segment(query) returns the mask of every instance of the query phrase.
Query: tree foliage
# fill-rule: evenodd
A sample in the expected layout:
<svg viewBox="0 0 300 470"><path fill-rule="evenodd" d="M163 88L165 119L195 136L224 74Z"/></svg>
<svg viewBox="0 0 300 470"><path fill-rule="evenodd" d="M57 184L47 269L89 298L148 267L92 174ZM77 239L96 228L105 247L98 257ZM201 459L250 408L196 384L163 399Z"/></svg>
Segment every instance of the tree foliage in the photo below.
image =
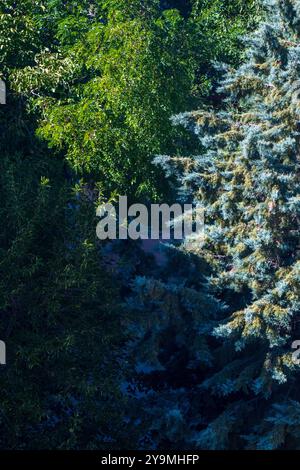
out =
<svg viewBox="0 0 300 470"><path fill-rule="evenodd" d="M248 45L245 62L236 70L226 67L220 91L225 97L222 109L206 108L177 116L173 121L189 129L198 136L203 151L186 159L159 159L167 166L171 164L180 173L181 193L204 205L206 213L206 228L204 247L197 242L187 244L184 249L191 255L204 259L212 269L209 281L210 292L227 304L210 334L217 343L212 343L213 365L198 386L209 398L210 406L192 410L194 416L202 417L203 428L194 436L196 447L209 449L250 448L261 449L298 448L297 417L299 394L298 379L299 367L292 359L292 341L299 338L299 252L298 247L299 223L299 181L298 177L299 117L299 0L276 1L264 1L267 17L258 30L247 39Z"/></svg>
<svg viewBox="0 0 300 470"><path fill-rule="evenodd" d="M81 189L79 194L72 191L73 181L70 172L66 178L66 167L62 156L53 156L42 142L35 137L36 116L28 113L25 100L20 94L12 92L8 82L7 104L0 109L0 193L1 197L0 264L0 336L7 348L7 365L0 368L1 390L0 417L1 427L0 448L5 449L34 449L53 448L70 449L120 446L126 435L122 430L126 406L120 391L121 375L118 362L124 341L121 323L121 309L118 287L103 267L99 250L95 244L94 223L94 209ZM43 44L35 24L37 11L43 11L42 4L27 1L20 10L13 10L13 2L1 2L1 62L5 79L16 68L21 68L33 62L36 52Z"/></svg>
<svg viewBox="0 0 300 470"><path fill-rule="evenodd" d="M113 2L70 2L66 5L56 1L50 2L46 13L41 18L42 27L50 30L48 34L53 35L53 43L35 56L35 63L15 75L14 82L17 90L30 96L39 97L32 101L43 112L39 132L53 147L63 149L72 167L82 176L100 184L103 191L108 198L114 191L140 199L160 197L167 194L165 182L161 174L152 164L153 155L176 150L180 137L176 135L169 119L171 115L186 109L192 109L196 99L209 92L211 80L209 61L225 59L236 61L239 54L236 41L238 36L245 28L245 20L235 16L241 8L240 2L231 8L227 16L224 2L193 2L190 9L180 9L186 14L181 15L172 2L162 3L156 0L146 2L117 0ZM252 5L250 1L246 16L252 12Z"/></svg>
<svg viewBox="0 0 300 470"><path fill-rule="evenodd" d="M253 39L253 57L261 64L244 77L245 66L229 76L220 94L214 87L219 74L211 62L224 60L236 66L244 55L238 37L252 27L258 14L255 1L201 0L86 0L62 2L58 0L0 0L0 74L7 84L7 105L0 108L0 218L0 338L7 343L8 364L0 369L2 382L0 447L4 449L110 449L115 448L204 447L227 448L241 445L244 417L258 399L283 388L272 384L286 379L293 368L284 352L290 336L289 304L297 308L297 267L292 256L296 236L292 231L291 209L281 210L282 222L274 221L276 236L267 225L281 207L277 200L265 202L263 198L269 188L250 146L262 141L259 132L266 132L270 142L282 145L286 160L279 162L275 180L286 189L286 196L297 207L295 175L290 174L297 160L292 141L280 141L295 130L290 121L289 90L278 89L276 70L284 72L288 60L284 54L295 46L283 42L295 40L290 33L284 32L282 42L276 42L283 29L267 27ZM169 184L162 171L152 163L153 155L171 152L177 157L188 154L194 147L202 158L183 159L194 172L188 194L210 202L210 216L229 213L221 242L213 235L219 226L212 224L206 253L171 250L168 265L158 270L144 254L128 243L113 252L122 268L116 273L108 272L106 256L112 246L95 243L95 201L121 192L131 199L152 200L169 196ZM264 447L276 434L278 444L297 429L295 395L287 402L260 402L267 421L252 421L259 428L247 429L247 441L251 447ZM205 104L220 107L222 97L229 89L232 101L226 114L195 113L183 115L185 126L198 131L189 137L184 127L174 128L170 116ZM252 141L254 128L238 121L239 113L258 124L266 119L257 111L272 114L271 120L282 119L282 127L275 121L278 137L262 128ZM250 208L254 201L258 204L267 245L255 245L256 212ZM247 196L250 228L245 228L239 212L243 189ZM237 239L248 231L248 260L237 247ZM212 331L227 337L223 344L211 335ZM281 64L272 63L277 43ZM252 169L251 190L246 185L248 168ZM265 308L265 318L259 323L257 309ZM222 161L217 164L218 146L223 145ZM289 422L285 424L282 409L287 406ZM266 77L270 86L262 87L261 75ZM276 255L266 253L271 245L276 247ZM282 262L283 254L291 255L290 262ZM203 157L202 146L213 148ZM237 359L234 342L242 349ZM225 327L213 330L223 318ZM255 263L255 270L249 274L250 262ZM265 432L265 442L255 434ZM281 152L272 149L275 161ZM269 423L275 422L277 431L270 429ZM283 232L290 237L284 246ZM227 289L220 294L222 280ZM201 135L201 121L206 133ZM294 290L286 289L291 281Z"/></svg>

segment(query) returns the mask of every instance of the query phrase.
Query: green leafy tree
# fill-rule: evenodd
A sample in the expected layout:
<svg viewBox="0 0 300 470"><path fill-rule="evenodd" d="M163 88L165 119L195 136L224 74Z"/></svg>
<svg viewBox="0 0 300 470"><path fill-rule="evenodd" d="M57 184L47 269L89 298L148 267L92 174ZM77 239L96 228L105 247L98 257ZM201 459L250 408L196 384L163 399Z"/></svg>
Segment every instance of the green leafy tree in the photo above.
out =
<svg viewBox="0 0 300 470"><path fill-rule="evenodd" d="M189 8L181 8L182 16L176 8L177 2L162 3L156 0L146 2L117 0L113 2L71 2L65 5L53 0L41 20L44 28L51 30L55 40L41 53L36 56L33 64L16 74L15 82L17 91L37 97L33 102L43 112L39 132L52 147L64 149L71 166L82 176L100 184L103 192L108 197L115 191L140 199L161 197L169 193L162 175L152 164L153 155L177 149L181 137L176 134L169 120L170 116L185 109L193 109L195 99L209 93L211 81L208 70L213 70L208 64L214 59L231 58L234 62L239 54L236 42L238 34L244 31L246 20L239 16L240 2L226 14L225 2L192 2ZM243 13L246 18L252 11L252 1Z"/></svg>

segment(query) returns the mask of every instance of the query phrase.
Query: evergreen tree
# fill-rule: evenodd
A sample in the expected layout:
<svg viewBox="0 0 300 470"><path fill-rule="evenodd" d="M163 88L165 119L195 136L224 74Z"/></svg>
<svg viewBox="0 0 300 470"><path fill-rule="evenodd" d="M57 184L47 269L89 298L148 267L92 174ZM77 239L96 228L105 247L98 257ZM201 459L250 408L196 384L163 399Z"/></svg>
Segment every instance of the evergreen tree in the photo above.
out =
<svg viewBox="0 0 300 470"><path fill-rule="evenodd" d="M211 347L211 362L202 377L196 369L198 400L190 401L189 396L190 388L185 392L185 399L179 400L170 386L167 397L194 418L185 423L179 411L175 416L189 448L191 440L197 448L214 449L256 449L299 448L299 367L292 359L292 341L299 338L299 194L299 138L300 2L296 0L263 1L267 16L257 31L246 39L248 47L244 64L235 70L228 66L221 66L224 76L220 92L224 97L222 110L208 108L174 117L174 123L186 127L198 136L203 151L188 158L159 157L157 162L179 175L181 197L204 206L206 214L205 240L203 247L200 241L186 241L182 249L189 258L193 256L206 261L211 269L209 284L210 293L226 304L226 309L219 309L216 319L214 307L205 305L204 327L196 329L203 345L205 335ZM169 305L178 304L177 293L171 299L159 297L156 305L162 322L165 301ZM150 340L157 357L157 344L162 351L163 336L157 327L152 334L159 336ZM149 285L144 282L139 284L137 299L148 299ZM195 356L202 351L191 339L186 338L180 350L191 347ZM177 340L184 330L173 306L176 327L172 337ZM197 323L201 323L203 300L196 303ZM158 439L161 444L166 433L165 427L160 427ZM204 329L214 318L218 321L210 331ZM173 285L168 281L165 291L172 293ZM189 280L189 274L184 274L184 281ZM189 295L188 284L184 294ZM199 296L199 286L195 285Z"/></svg>
<svg viewBox="0 0 300 470"><path fill-rule="evenodd" d="M198 387L214 363L211 340L209 336L222 309L222 305L208 290L207 277L210 271L206 263L193 255L187 256L184 251L171 249L167 266L146 271L149 277L141 276L136 277L132 284L132 294L127 301L127 309L132 312L131 332L131 340L128 346L128 355L136 374L129 377L127 391L136 407L131 410L143 422L139 445L145 449L190 449L195 447L195 437L203 426L206 412L209 405L207 395Z"/></svg>

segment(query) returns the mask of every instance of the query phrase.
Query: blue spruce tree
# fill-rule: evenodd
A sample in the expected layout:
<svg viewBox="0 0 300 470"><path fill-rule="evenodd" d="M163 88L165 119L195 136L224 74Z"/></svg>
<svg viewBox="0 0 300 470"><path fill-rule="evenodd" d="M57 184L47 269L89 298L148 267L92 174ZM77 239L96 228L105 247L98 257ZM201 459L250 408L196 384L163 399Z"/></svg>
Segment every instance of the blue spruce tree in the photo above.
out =
<svg viewBox="0 0 300 470"><path fill-rule="evenodd" d="M219 91L223 106L183 114L174 118L174 123L185 126L199 137L202 153L188 158L158 157L157 162L178 176L181 184L180 194L183 199L204 205L206 214L205 244L184 242L179 255L187 260L162 281L139 279L136 284L135 309L139 303L146 323L154 323L147 337L143 329L143 344L148 341L147 365L143 359L144 375L150 374L149 364L163 371L162 390L148 390L142 399L155 401L158 420L151 420L151 436L155 435L158 446L172 443L206 449L255 449L300 448L300 420L299 367L292 357L292 342L300 338L299 318L300 296L299 223L300 219L300 162L299 157L300 127L300 0L268 0L262 2L266 12L265 19L257 31L246 39L247 51L244 63L236 71L222 64L224 78ZM177 382L170 382L171 371L170 363L176 351L181 360L185 351L186 362L175 366ZM188 370L193 373L180 384L178 378ZM172 347L166 349L171 336ZM151 343L152 359L148 356ZM209 268L203 271L204 262ZM223 302L227 308L220 308Z"/></svg>

